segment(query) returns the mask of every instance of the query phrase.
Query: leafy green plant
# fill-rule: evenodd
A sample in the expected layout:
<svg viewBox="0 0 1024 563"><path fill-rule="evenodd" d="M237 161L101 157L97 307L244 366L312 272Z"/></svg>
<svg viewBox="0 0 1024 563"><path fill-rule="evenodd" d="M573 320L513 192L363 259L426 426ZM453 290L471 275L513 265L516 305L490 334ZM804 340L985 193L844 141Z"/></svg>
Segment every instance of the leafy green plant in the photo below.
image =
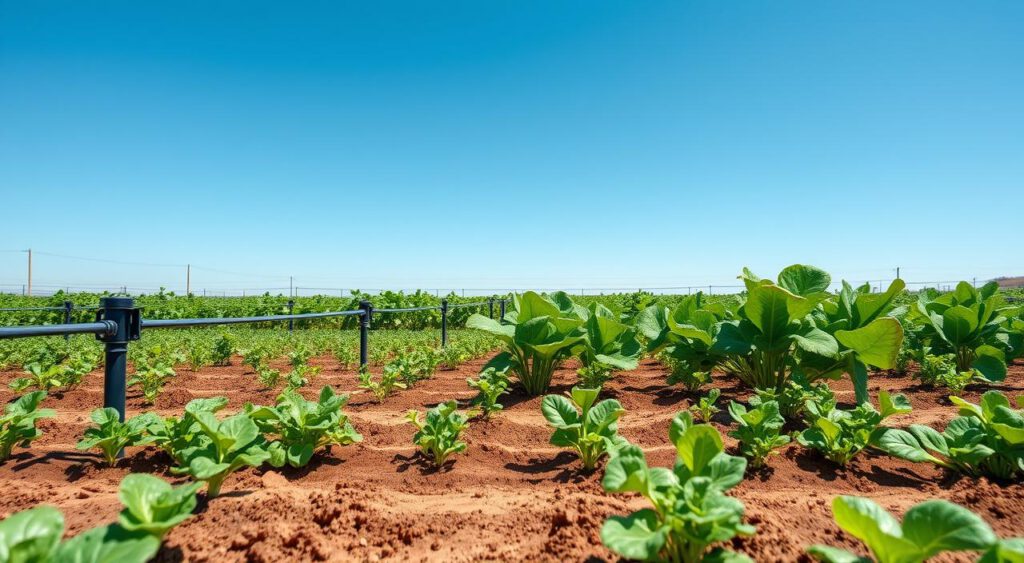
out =
<svg viewBox="0 0 1024 563"><path fill-rule="evenodd" d="M270 455L266 448L266 443L257 426L248 414L243 412L219 421L211 412L196 409L191 413L198 427L199 432L205 439L192 442L174 456L184 462L182 466L171 470L175 473L189 475L194 479L207 482L207 497L212 498L218 496L224 480L233 472L247 466L258 466L269 459Z"/></svg>
<svg viewBox="0 0 1024 563"><path fill-rule="evenodd" d="M978 377L977 370L957 371L954 354L937 355L925 354L920 365L919 377L924 384L946 387L954 393L959 393L976 378L984 381L984 378Z"/></svg>
<svg viewBox="0 0 1024 563"><path fill-rule="evenodd" d="M626 440L617 434L617 421L625 411L617 400L612 399L596 402L600 390L573 387L568 398L560 395L547 395L542 401L541 410L548 423L556 429L549 442L557 446L574 449L580 457L585 470L592 471L602 456L613 453L620 447L626 444Z"/></svg>
<svg viewBox="0 0 1024 563"><path fill-rule="evenodd" d="M75 447L79 450L87 450L97 448L101 451L104 461L111 467L117 464L118 455L125 447L142 445L152 443L152 438L148 435L147 428L157 421L158 417L152 413L146 413L138 415L122 422L116 409L109 407L96 409L90 414L90 418L96 425L85 430L83 438Z"/></svg>
<svg viewBox="0 0 1024 563"><path fill-rule="evenodd" d="M866 498L847 496L840 496L833 499L832 508L835 519L841 529L865 543L877 563L919 563L939 554L966 551L997 551L1001 545L996 535L982 519L964 507L942 500L930 500L916 505L907 510L901 523L874 502ZM844 550L822 545L808 547L808 553L820 560L832 563L845 563L871 561Z"/></svg>
<svg viewBox="0 0 1024 563"><path fill-rule="evenodd" d="M728 541L738 535L752 535L755 531L753 527L742 522L744 507L740 501L724 493L742 481L746 466L746 459L725 454L720 434L709 424L694 425L690 413L681 412L673 419L669 433L678 455L674 469L648 466L643 450L633 445L625 446L608 462L602 484L605 490L612 493L640 492L654 507L640 510L628 516L612 516L602 526L601 537L605 546L627 559L692 563L703 561L749 561L747 557L712 546Z"/></svg>
<svg viewBox="0 0 1024 563"><path fill-rule="evenodd" d="M467 384L472 388L478 390L478 395L472 400L472 404L480 408L484 419L492 413L502 410L503 406L498 401L502 395L508 394L509 381L507 372L499 371L493 368L487 368L479 374L477 379L467 378Z"/></svg>
<svg viewBox="0 0 1024 563"><path fill-rule="evenodd" d="M398 374L393 370L383 370L379 380L375 380L369 369L362 369L359 374L359 383L358 387L370 391L374 396L378 403L383 403L384 399L389 396L397 389L406 389L407 387L405 383L398 381Z"/></svg>
<svg viewBox="0 0 1024 563"><path fill-rule="evenodd" d="M810 384L800 374L794 374L784 387L781 392L771 389L755 389L755 396L750 399L750 405L756 407L764 402L773 401L778 403L780 413L786 418L791 420L798 419L804 412L806 403L810 401L817 405L818 412L829 412L836 406L836 398L827 384L823 383Z"/></svg>
<svg viewBox="0 0 1024 563"><path fill-rule="evenodd" d="M304 467L318 451L336 445L343 446L362 441L362 437L348 421L348 417L341 410L348 400L348 395L338 395L328 386L323 386L317 401L308 401L297 392L288 390L279 395L274 407L247 407L247 411L252 419L264 434L279 437L267 447L270 464L276 467L287 465L294 467Z"/></svg>
<svg viewBox="0 0 1024 563"><path fill-rule="evenodd" d="M887 428L873 441L873 445L893 456L912 461L930 463L957 472L973 476L986 475L1002 479L1012 479L1024 475L1024 409L1013 409L1007 397L998 391L988 391L982 397L979 406L954 396L949 398L959 407L960 416L952 420L942 433L923 425L911 425L907 430Z"/></svg>
<svg viewBox="0 0 1024 563"><path fill-rule="evenodd" d="M258 373L260 369L264 367L269 356L269 352L265 347L259 346L255 346L241 352L243 358L242 363L250 367L254 373Z"/></svg>
<svg viewBox="0 0 1024 563"><path fill-rule="evenodd" d="M64 531L64 517L58 509L50 506L41 506L14 514L0 522L0 561L34 563L95 562L144 563L156 555L161 543L158 537L142 531L129 531L116 523L91 529L61 542Z"/></svg>
<svg viewBox="0 0 1024 563"><path fill-rule="evenodd" d="M594 362L589 365L585 365L577 370L577 374L579 378L579 386L584 388L599 389L613 376L613 368L605 364L598 362Z"/></svg>
<svg viewBox="0 0 1024 563"><path fill-rule="evenodd" d="M712 378L711 373L707 371L694 371L689 368L687 362L673 361L670 364L670 372L666 382L670 385L681 385L686 389L690 391L697 391L703 386L711 382Z"/></svg>
<svg viewBox="0 0 1024 563"><path fill-rule="evenodd" d="M119 525L127 531L143 531L161 539L171 529L192 515L197 503L196 493L202 486L201 481L173 487L162 479L148 474L129 474L121 482L118 497L125 507L119 515Z"/></svg>
<svg viewBox="0 0 1024 563"><path fill-rule="evenodd" d="M159 447L172 458L177 465L182 466L188 464L183 454L200 445L205 438L196 419L196 414L201 412L216 413L227 405L228 399L224 397L194 399L186 404L183 415L179 417L154 418L145 430L151 442Z"/></svg>
<svg viewBox="0 0 1024 563"><path fill-rule="evenodd" d="M286 390L294 390L309 384L310 380L320 372L320 366L311 366L304 364L299 364L292 369L287 375L286 380Z"/></svg>
<svg viewBox="0 0 1024 563"><path fill-rule="evenodd" d="M461 433L468 425L467 417L457 411L457 403L453 401L446 401L427 411L425 421L421 421L419 411L409 410L406 414L406 418L417 430L413 437L413 442L419 447L422 454L430 459L436 468L442 467L452 454L465 451L467 444L459 440Z"/></svg>
<svg viewBox="0 0 1024 563"><path fill-rule="evenodd" d="M345 370L356 364L358 361L358 355L354 349L347 347L338 347L333 350L333 354L341 369Z"/></svg>
<svg viewBox="0 0 1024 563"><path fill-rule="evenodd" d="M844 280L837 299L826 299L810 314L816 326L834 337L838 345L838 352L834 354L823 354L819 351L809 350L801 355L799 371L810 379L837 379L844 374L849 374L853 382L857 403L869 403L867 382L869 366L890 370L895 366L904 337L902 325L895 316L901 314L903 310L896 307L897 298L903 293L906 284L901 280L894 280L885 292L873 293L870 284L863 284L855 289Z"/></svg>
<svg viewBox="0 0 1024 563"><path fill-rule="evenodd" d="M513 295L513 308L499 321L477 314L470 317L465 326L489 332L500 340L505 350L492 359L486 366L508 371L520 381L528 394L535 396L548 392L553 371L562 360L572 355L575 348L586 339L581 314L587 310L574 305L564 293L559 292L548 298L533 292L527 292L521 295Z"/></svg>
<svg viewBox="0 0 1024 563"><path fill-rule="evenodd" d="M213 364L217 366L226 366L230 365L232 355L235 353L236 345L236 340L230 333L222 333L214 342L212 348L209 352L209 357Z"/></svg>
<svg viewBox="0 0 1024 563"><path fill-rule="evenodd" d="M45 366L37 361L24 366L24 370L30 376L17 378L11 381L10 386L15 392L21 392L32 387L43 392L62 387L64 383L62 366L58 364L54 364Z"/></svg>
<svg viewBox="0 0 1024 563"><path fill-rule="evenodd" d="M0 462L7 460L10 456L15 446L28 447L31 441L38 439L43 433L35 426L38 420L44 418L52 418L56 416L56 412L52 409L40 409L39 405L47 396L46 391L36 391L25 394L10 404L5 405L3 414L0 418Z"/></svg>
<svg viewBox="0 0 1024 563"><path fill-rule="evenodd" d="M875 409L870 403L863 403L851 410L843 410L834 408L826 413L821 411L820 406L810 400L806 406L811 426L798 435L797 440L801 445L820 451L827 459L844 466L857 454L870 444L874 442L884 429L879 426L883 420L895 414L910 412L911 408L908 400L901 394L893 395L881 390L879 394L880 411Z"/></svg>
<svg viewBox="0 0 1024 563"><path fill-rule="evenodd" d="M643 350L639 342L634 328L620 321L610 309L598 303L591 303L584 314L565 296L556 298L568 301L561 306L567 310L573 309L585 321L582 326L585 338L584 342L576 347L576 352L584 367L599 365L608 366L609 369L630 370L636 369Z"/></svg>
<svg viewBox="0 0 1024 563"><path fill-rule="evenodd" d="M186 350L186 357L191 371L195 372L212 363L212 356L209 350L195 344L191 344ZM230 358L230 352L227 357Z"/></svg>
<svg viewBox="0 0 1024 563"><path fill-rule="evenodd" d="M256 374L258 379L264 388L271 389L275 387L279 381L282 373L279 370L271 368L267 366L261 365L256 370Z"/></svg>
<svg viewBox="0 0 1024 563"><path fill-rule="evenodd" d="M146 364L138 366L135 373L127 382L128 387L139 386L143 393L144 402L152 405L162 391L164 386L168 379L175 376L176 374L172 366L162 363L155 363L153 364Z"/></svg>
<svg viewBox="0 0 1024 563"><path fill-rule="evenodd" d="M441 349L439 353L439 357L440 365L449 370L457 369L459 365L469 359L469 354L459 346L450 345Z"/></svg>
<svg viewBox="0 0 1024 563"><path fill-rule="evenodd" d="M921 327L921 339L926 342L933 354L953 354L957 372L976 372L979 378L992 382L1002 382L1006 376L1006 350L1008 342L1005 313L1012 309L1005 306L1003 299L998 293L998 284L991 282L978 290L966 282L960 282L953 292L941 295L933 290L921 292L917 303L908 316Z"/></svg>
<svg viewBox="0 0 1024 563"><path fill-rule="evenodd" d="M721 391L716 388L712 388L707 394L699 399L697 404L691 405L689 410L695 417L699 414L701 421L706 423L710 422L713 415L721 410L715 404L720 397Z"/></svg>
<svg viewBox="0 0 1024 563"><path fill-rule="evenodd" d="M750 458L752 467L757 468L763 466L768 456L777 452L773 451L791 442L789 435L779 434L786 420L780 414L778 403L774 401L761 402L757 407L748 409L739 403L731 401L728 410L731 417L739 426L727 434L740 441L740 449L744 456Z"/></svg>

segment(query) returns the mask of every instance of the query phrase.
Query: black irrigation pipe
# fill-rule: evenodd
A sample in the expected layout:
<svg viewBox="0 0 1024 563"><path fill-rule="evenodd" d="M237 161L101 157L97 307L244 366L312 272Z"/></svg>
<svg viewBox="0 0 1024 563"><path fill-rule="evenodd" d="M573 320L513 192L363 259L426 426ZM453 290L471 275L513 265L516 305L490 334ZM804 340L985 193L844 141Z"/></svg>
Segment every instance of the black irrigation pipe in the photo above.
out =
<svg viewBox="0 0 1024 563"><path fill-rule="evenodd" d="M74 334L93 334L104 343L104 407L115 408L123 422L125 415L127 356L129 342L139 340L143 330L288 321L291 331L295 320L356 316L360 317L360 365L363 369L368 363L368 335L374 308L369 301L361 301L358 310L245 317L143 320L143 310L136 306L133 297L103 297L96 308L96 321L88 323L70 323L70 313L75 307L67 301L64 307L40 308L40 310L65 310L65 324L0 327L0 339L5 339L62 335L66 338ZM447 326L449 303L443 298L440 307L424 307L400 309L382 309L377 312L398 313L437 309L441 311L442 346L447 346ZM493 318L493 299L486 302L457 305L453 307L490 305L490 313ZM501 315L505 310L505 299L500 299ZM289 300L288 310L293 311L294 302Z"/></svg>

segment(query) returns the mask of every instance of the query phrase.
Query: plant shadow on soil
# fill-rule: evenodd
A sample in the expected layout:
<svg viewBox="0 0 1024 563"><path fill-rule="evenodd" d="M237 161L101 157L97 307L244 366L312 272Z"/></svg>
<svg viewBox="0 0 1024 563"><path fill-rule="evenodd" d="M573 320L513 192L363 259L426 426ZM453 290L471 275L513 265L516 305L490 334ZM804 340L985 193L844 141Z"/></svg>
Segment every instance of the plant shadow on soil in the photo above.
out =
<svg viewBox="0 0 1024 563"><path fill-rule="evenodd" d="M567 451L561 451L553 458L544 459L540 458L530 458L527 464L511 462L504 464L505 468L516 472L539 476L535 479L528 479L533 484L546 481L553 481L559 483L577 483L585 481L593 472L587 473L580 467L569 465L578 461L577 456ZM550 473L558 470L556 475L541 477L542 474Z"/></svg>
<svg viewBox="0 0 1024 563"><path fill-rule="evenodd" d="M398 464L397 473L404 473L414 466L418 469L421 475L429 475L433 474L446 473L452 470L455 460L451 459L447 460L439 467L435 465L419 452L409 455L397 454L392 458L392 462Z"/></svg>

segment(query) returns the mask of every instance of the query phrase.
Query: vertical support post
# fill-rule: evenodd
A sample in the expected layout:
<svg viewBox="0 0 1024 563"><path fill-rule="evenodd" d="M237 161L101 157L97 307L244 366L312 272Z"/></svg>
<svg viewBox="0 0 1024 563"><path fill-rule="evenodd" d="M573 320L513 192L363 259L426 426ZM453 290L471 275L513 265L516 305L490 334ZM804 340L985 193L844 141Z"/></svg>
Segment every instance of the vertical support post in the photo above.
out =
<svg viewBox="0 0 1024 563"><path fill-rule="evenodd" d="M130 297L103 297L100 301L97 319L113 321L116 325L116 331L112 334L106 334L99 337L105 344L104 407L117 409L121 422L125 417L126 374L128 343L133 340L138 340L140 336L141 320L139 309L134 306L134 300ZM118 457L124 456L122 451Z"/></svg>
<svg viewBox="0 0 1024 563"><path fill-rule="evenodd" d="M186 296L191 296L191 266L192 265L188 264L186 274Z"/></svg>
<svg viewBox="0 0 1024 563"><path fill-rule="evenodd" d="M27 295L30 296L32 295L32 251L30 248L27 250L28 258L27 286Z"/></svg>
<svg viewBox="0 0 1024 563"><path fill-rule="evenodd" d="M489 306L489 318L493 319L494 315L494 299L490 298L488 302Z"/></svg>
<svg viewBox="0 0 1024 563"><path fill-rule="evenodd" d="M500 306L499 315L499 320L503 320L505 316L506 306L506 301L503 297L499 302Z"/></svg>
<svg viewBox="0 0 1024 563"><path fill-rule="evenodd" d="M291 315L293 314L294 304L294 300L290 299L287 303L288 310L288 314ZM288 324L288 329L290 333L294 331L294 319L289 319Z"/></svg>
<svg viewBox="0 0 1024 563"><path fill-rule="evenodd" d="M64 300L64 324L70 324L71 320L73 307L73 303L68 300ZM65 340L69 340L70 336L71 335L65 334Z"/></svg>
<svg viewBox="0 0 1024 563"><path fill-rule="evenodd" d="M369 301L363 300L359 302L359 307L362 311L360 318L360 346L359 350L360 364L360 370L365 369L368 365L368 335L371 321L372 309L372 305Z"/></svg>
<svg viewBox="0 0 1024 563"><path fill-rule="evenodd" d="M447 299L441 299L441 343L442 347L446 347L448 338L447 329L448 305Z"/></svg>

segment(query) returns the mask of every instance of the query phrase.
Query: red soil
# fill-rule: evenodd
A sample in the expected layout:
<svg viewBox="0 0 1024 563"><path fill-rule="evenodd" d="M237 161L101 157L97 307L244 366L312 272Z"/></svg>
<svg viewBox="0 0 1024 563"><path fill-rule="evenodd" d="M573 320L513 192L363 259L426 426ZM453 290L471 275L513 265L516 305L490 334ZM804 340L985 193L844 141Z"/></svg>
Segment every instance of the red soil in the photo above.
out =
<svg viewBox="0 0 1024 563"><path fill-rule="evenodd" d="M540 399L516 394L505 398L506 409L486 421L473 421L466 433L469 450L439 472L424 466L411 443L413 428L402 421L407 408L422 409L448 399L469 400L474 394L464 382L480 368L481 360L438 375L379 404L357 388L354 372L340 370L331 358L314 360L324 370L307 390L311 398L324 383L353 394L347 412L365 441L316 458L309 468L298 470L246 469L229 478L220 497L201 501L196 515L168 534L158 561L405 560L467 561L471 560L592 561L616 559L600 542L599 531L604 518L643 507L642 498L604 493L600 485L601 471L584 475L574 455L547 444L550 433L539 411ZM752 474L732 492L746 504L747 520L758 527L756 536L734 540L731 547L761 561L807 560L803 549L814 542L862 549L832 522L830 500L836 494L868 496L896 514L925 499L942 498L966 505L981 515L1002 536L1021 535L1024 525L1024 485L952 478L931 467L865 452L843 470L792 443L763 470ZM79 389L47 399L45 406L57 409L60 417L40 423L45 436L0 467L0 517L44 503L63 509L70 533L115 520L120 507L116 494L118 483L130 471L152 471L172 481L166 456L152 448L135 448L117 469L98 467L96 454L78 452L73 448L88 423L88 411L102 403L102 375L94 372ZM693 396L665 386L665 369L647 360L638 371L621 374L607 386L608 395L619 399L627 411L620 423L620 433L645 448L652 465L672 465L675 451L668 445L667 428L673 415L690 404ZM152 409L162 414L179 414L191 398L224 395L230 398L229 411L239 410L246 401L270 404L277 393L260 389L254 375L236 361L234 366L207 368L195 374L182 367ZM956 414L941 391L920 388L910 377L873 374L871 388L907 392L915 411L889 423L900 426L915 422L942 425ZM1014 365L1003 389L1012 395L1024 393L1024 365ZM750 394L718 376L714 384L722 389L721 405ZM573 369L560 369L553 392L564 392L574 380ZM852 402L852 387L845 381L832 383L841 401ZM145 411L138 393L129 390L129 415ZM5 384L18 374L0 373L0 401L13 398ZM730 419L723 411L712 422L724 433ZM964 396L975 400L984 389L970 387Z"/></svg>

